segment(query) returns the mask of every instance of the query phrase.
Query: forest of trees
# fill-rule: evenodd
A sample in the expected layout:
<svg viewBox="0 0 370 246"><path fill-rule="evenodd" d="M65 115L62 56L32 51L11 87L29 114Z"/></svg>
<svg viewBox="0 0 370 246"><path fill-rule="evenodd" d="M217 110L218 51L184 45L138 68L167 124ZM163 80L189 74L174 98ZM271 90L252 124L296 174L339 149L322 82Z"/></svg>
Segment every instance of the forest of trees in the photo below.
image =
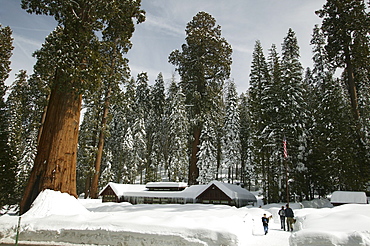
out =
<svg viewBox="0 0 370 246"><path fill-rule="evenodd" d="M205 184L212 180L243 183L247 189L261 191L267 203L285 201L289 199L312 199L317 196L325 196L336 190L367 190L370 185L370 19L368 3L363 0L328 1L317 13L323 23L313 27L311 43L313 67L303 68L300 62L300 50L296 33L289 27L280 47L272 43L266 50L257 39L254 48L250 74L244 74L250 86L248 90L238 95L235 83L230 76L232 47L222 35L221 28L210 14L200 11L186 26L185 44L179 44L180 50L174 50L167 60L175 66L181 80L165 81L160 71L155 81L151 82L145 72L135 75L130 75L129 62L124 56L131 47L130 39L134 29L134 18L137 23L145 21L145 12L140 9L140 1L129 0L107 3L95 0L92 6L80 4L76 6L61 2L58 7L48 4L48 0L22 0L22 7L31 13L53 15L58 22L58 26L47 38L42 48L34 53L37 60L32 76L21 70L9 88L4 83L9 74L12 45L12 33L9 27L0 27L0 112L2 119L0 126L0 177L3 181L0 186L0 206L19 203L25 212L42 189L60 190L76 196L83 193L85 197L97 198L99 190L109 182L126 183L146 183L152 181L182 181L192 184ZM283 140L287 145L287 157L283 153ZM83 120L78 122L82 108ZM74 8L73 15L68 8Z"/></svg>

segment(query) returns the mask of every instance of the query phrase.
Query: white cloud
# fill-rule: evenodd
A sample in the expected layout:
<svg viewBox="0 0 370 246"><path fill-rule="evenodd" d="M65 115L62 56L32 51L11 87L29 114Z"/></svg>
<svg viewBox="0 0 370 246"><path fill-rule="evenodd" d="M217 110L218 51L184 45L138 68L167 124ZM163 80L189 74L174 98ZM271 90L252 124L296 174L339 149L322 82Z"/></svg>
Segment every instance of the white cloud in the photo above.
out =
<svg viewBox="0 0 370 246"><path fill-rule="evenodd" d="M158 31L164 32L167 35L178 37L180 36L181 37L185 35L185 32L183 27L179 26L172 22L169 22L169 20L159 16L155 16L150 13L146 13L146 21L141 25L145 26L149 26L147 28L153 29L154 28Z"/></svg>
<svg viewBox="0 0 370 246"><path fill-rule="evenodd" d="M142 0L142 7L146 12L146 22L137 25L132 39L133 47L126 56L130 59L130 64L133 76L142 71L147 71L150 76L151 83L153 83L158 73L162 72L165 77L171 76L176 68L168 63L168 55L175 49L181 49L181 45L185 42L185 31L186 25L198 12L203 11L207 12L213 16L222 29L222 35L232 45L233 53L232 75L238 87L238 92L245 92L248 83L253 49L256 40L260 40L266 55L271 45L276 44L278 51L287 32L290 27L296 32L301 52L303 66L311 66L311 48L309 44L314 24L320 24L321 20L315 15L314 11L320 9L327 0L195 0ZM14 31L14 42L17 46L14 52L12 68L17 72L22 65L26 69L32 68L34 61L31 55L35 50L40 48L46 36L54 29L56 24L52 17L30 15L19 7L20 0L7 0L5 5L8 11L4 12L1 8L0 23L10 26Z"/></svg>

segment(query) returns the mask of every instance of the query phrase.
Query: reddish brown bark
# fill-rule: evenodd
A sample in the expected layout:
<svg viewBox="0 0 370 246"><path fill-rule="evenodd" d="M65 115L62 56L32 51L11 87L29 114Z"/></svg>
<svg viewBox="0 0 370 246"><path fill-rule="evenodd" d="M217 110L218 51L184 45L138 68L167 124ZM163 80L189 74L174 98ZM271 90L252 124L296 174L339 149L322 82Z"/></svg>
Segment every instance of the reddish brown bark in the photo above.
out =
<svg viewBox="0 0 370 246"><path fill-rule="evenodd" d="M194 130L194 139L192 143L192 152L191 156L190 163L188 178L188 184L191 185L198 184L197 178L199 177L199 168L197 167L197 163L198 159L197 154L199 151L200 137L201 133L201 129L200 127L196 127Z"/></svg>
<svg viewBox="0 0 370 246"><path fill-rule="evenodd" d="M58 89L55 87L51 92L46 114L34 164L29 180L24 192L23 198L20 204L20 212L22 214L29 210L32 203L39 193L46 189L50 189L67 193L77 197L76 188L76 162L79 124L82 96L72 91Z"/></svg>
<svg viewBox="0 0 370 246"><path fill-rule="evenodd" d="M360 117L359 109L358 105L358 101L357 92L356 86L354 78L354 73L352 64L348 48L346 48L345 51L345 58L347 77L347 83L349 94L350 94L351 104L352 109L355 120L358 121Z"/></svg>
<svg viewBox="0 0 370 246"><path fill-rule="evenodd" d="M43 128L43 127L45 120L47 109L47 104L44 108L40 124L40 128L38 134L37 141L37 145L38 145L40 141L41 135ZM50 97L50 95L48 95L47 98L47 102L49 101Z"/></svg>
<svg viewBox="0 0 370 246"><path fill-rule="evenodd" d="M101 168L102 157L103 153L104 144L106 127L109 108L111 90L108 88L107 92L105 96L105 101L104 105L103 114L101 125L101 129L99 135L99 139L97 153L95 163L95 172L94 172L91 184L91 188L90 192L91 198L95 199L98 198L98 186Z"/></svg>

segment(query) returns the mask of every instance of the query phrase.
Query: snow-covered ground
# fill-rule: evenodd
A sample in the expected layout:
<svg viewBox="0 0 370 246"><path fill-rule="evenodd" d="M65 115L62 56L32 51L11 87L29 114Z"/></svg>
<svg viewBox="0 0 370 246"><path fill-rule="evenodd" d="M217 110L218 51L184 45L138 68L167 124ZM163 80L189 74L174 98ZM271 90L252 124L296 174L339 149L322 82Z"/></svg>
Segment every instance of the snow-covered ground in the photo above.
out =
<svg viewBox="0 0 370 246"><path fill-rule="evenodd" d="M238 208L221 205L188 204L180 205L132 205L128 203L103 203L99 200L78 200L66 194L47 190L40 194L29 211L21 217L19 240L22 243L38 245L42 244L61 245L81 244L88 245L139 245L144 246L167 245L171 246L192 245L253 245L257 246L314 245L370 245L370 205L345 205L329 209L330 205L326 200L318 200L301 204L291 204L297 219L293 232L282 231L277 213L282 204L272 204L257 208ZM0 243L14 244L19 216L3 215L0 219ZM264 213L274 216L269 225L269 233L264 236L261 218Z"/></svg>

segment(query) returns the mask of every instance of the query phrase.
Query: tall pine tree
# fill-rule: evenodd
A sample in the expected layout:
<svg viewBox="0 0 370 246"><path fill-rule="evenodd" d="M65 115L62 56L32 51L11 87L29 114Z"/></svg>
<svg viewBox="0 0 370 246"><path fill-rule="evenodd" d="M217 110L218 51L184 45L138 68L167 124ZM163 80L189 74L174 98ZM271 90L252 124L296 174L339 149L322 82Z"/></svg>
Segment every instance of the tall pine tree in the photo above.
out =
<svg viewBox="0 0 370 246"><path fill-rule="evenodd" d="M185 96L181 89L173 79L170 85L167 100L166 121L167 137L165 151L166 166L168 177L170 181L180 181L185 182L188 178L188 165L189 161L188 148L188 140L189 124L185 104Z"/></svg>
<svg viewBox="0 0 370 246"><path fill-rule="evenodd" d="M238 96L235 85L234 81L230 81L226 84L225 107L225 121L224 126L222 147L223 151L223 166L228 172L226 179L231 183L235 180L241 180L241 150L240 127L240 118L238 104Z"/></svg>
<svg viewBox="0 0 370 246"><path fill-rule="evenodd" d="M16 79L11 86L11 91L6 101L9 118L9 144L13 152L13 156L17 164L17 184L14 195L19 200L20 200L36 154L36 150L38 135L38 130L40 126L40 122L42 111L35 106L35 101L41 99L36 99L32 92L35 92L30 87L30 81L25 71L21 70L16 76Z"/></svg>
<svg viewBox="0 0 370 246"><path fill-rule="evenodd" d="M304 96L306 94L304 85L303 84L303 69L299 60L300 56L298 42L295 33L292 29L289 29L287 35L284 39L282 46L282 53L281 66L282 70L281 97L281 104L279 109L281 117L281 122L279 122L283 131L281 139L286 138L288 145L289 161L288 159L289 172L291 181L290 188L290 194L296 193L301 200L304 195L308 196L308 188L306 184L307 167L306 167L305 163L307 159L307 139L308 133L306 132L307 126L307 108Z"/></svg>
<svg viewBox="0 0 370 246"><path fill-rule="evenodd" d="M16 186L16 163L12 156L11 149L8 142L9 136L8 120L8 116L5 101L5 96L7 88L5 85L5 80L8 78L10 70L10 59L12 54L13 46L12 44L13 38L11 37L12 33L11 29L8 26L3 28L0 24L0 115L1 119L0 124L0 178L2 181L0 185L0 207L3 207L5 205L11 205L17 202L14 193L14 189Z"/></svg>
<svg viewBox="0 0 370 246"><path fill-rule="evenodd" d="M166 133L165 126L164 116L165 106L165 90L163 77L161 73L160 73L151 89L150 96L151 107L149 121L148 125L150 126L151 142L151 149L150 154L151 164L153 168L154 172L154 180L161 181L160 173L160 169L164 167L164 161L165 163L164 155L165 131Z"/></svg>

